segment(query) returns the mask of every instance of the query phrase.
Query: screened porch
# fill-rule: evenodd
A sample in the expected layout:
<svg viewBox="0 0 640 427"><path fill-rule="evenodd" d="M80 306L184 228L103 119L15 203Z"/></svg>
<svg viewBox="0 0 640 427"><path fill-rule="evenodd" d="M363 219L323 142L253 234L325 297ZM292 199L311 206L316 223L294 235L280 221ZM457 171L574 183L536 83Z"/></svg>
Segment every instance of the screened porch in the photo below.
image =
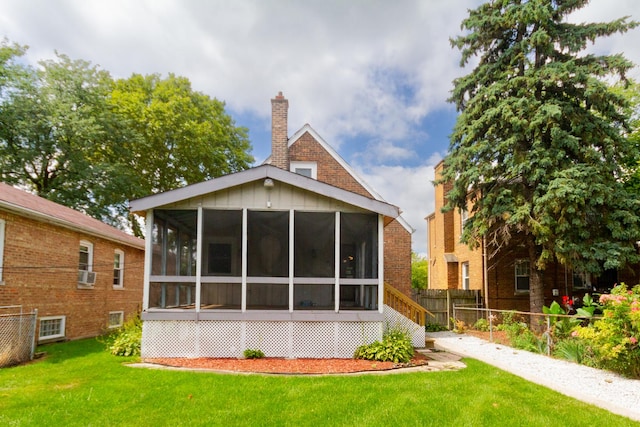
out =
<svg viewBox="0 0 640 427"><path fill-rule="evenodd" d="M329 212L294 210L220 209L156 209L148 212L147 220L151 238L151 272L145 297L145 311L248 312L262 310L291 312L318 310L328 312L363 310L378 310L382 291L380 266L383 219L377 213Z"/></svg>

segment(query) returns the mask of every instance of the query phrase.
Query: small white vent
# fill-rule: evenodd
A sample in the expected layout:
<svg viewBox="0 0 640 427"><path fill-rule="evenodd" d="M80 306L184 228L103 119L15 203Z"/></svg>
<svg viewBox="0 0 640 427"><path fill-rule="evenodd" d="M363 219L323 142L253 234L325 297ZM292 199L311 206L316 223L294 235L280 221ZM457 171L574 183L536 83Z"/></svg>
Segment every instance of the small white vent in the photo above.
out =
<svg viewBox="0 0 640 427"><path fill-rule="evenodd" d="M88 286L93 286L95 283L97 274L95 272L83 270L79 270L78 273L78 283L79 285Z"/></svg>

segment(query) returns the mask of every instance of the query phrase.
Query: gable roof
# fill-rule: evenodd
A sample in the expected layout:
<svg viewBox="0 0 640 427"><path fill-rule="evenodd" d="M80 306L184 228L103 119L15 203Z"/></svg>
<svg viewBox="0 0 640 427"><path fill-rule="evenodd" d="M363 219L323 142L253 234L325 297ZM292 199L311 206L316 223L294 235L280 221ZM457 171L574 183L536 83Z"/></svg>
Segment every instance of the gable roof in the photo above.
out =
<svg viewBox="0 0 640 427"><path fill-rule="evenodd" d="M348 173L369 193L377 200L383 202L387 203L385 199L370 186L363 178L359 176L353 168L340 156L336 150L331 147L309 124L306 124L291 136L288 141L288 149L303 136L307 132L333 157L344 170ZM409 233L413 233L415 231L402 216L399 215L396 219ZM262 164L266 164L270 162L272 156L268 156Z"/></svg>
<svg viewBox="0 0 640 427"><path fill-rule="evenodd" d="M0 182L0 209L39 221L48 223L109 240L118 243L137 248L144 249L144 240L137 238L78 211Z"/></svg>
<svg viewBox="0 0 640 427"><path fill-rule="evenodd" d="M397 218L400 210L395 206L382 201L375 200L310 178L269 165L264 165L216 178L177 189L130 201L131 212L138 213L151 209L175 203L195 197L201 196L252 182L269 178L303 190L312 192L392 218Z"/></svg>

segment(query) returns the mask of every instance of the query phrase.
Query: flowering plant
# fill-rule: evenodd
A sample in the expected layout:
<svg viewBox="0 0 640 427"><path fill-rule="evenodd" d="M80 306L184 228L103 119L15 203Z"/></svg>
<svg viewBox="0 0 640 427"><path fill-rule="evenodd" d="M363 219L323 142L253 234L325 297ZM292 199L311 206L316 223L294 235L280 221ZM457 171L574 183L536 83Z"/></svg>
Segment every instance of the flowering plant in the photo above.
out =
<svg viewBox="0 0 640 427"><path fill-rule="evenodd" d="M629 290L624 283L613 288L610 294L601 295L599 300L603 308L603 317L596 321L590 326L576 328L577 336L586 342L588 355L584 363L600 368L609 369L631 377L640 378L640 347L637 342L640 337L640 284Z"/></svg>

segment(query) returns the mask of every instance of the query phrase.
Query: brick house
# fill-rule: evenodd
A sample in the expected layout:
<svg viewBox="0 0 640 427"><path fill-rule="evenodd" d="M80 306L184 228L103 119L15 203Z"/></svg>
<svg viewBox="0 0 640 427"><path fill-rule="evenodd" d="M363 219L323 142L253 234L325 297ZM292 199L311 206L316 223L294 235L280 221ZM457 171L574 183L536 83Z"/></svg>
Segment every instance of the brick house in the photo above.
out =
<svg viewBox="0 0 640 427"><path fill-rule="evenodd" d="M260 349L269 357L352 357L357 346L381 339L385 327L399 324L411 333L414 345L425 346L424 329L385 304L386 282L392 280L399 284L406 277L406 290L410 288L410 228L405 228L398 208L383 201L367 188L310 126L306 125L291 138L287 137L287 101L280 93L272 102L272 156L261 166L130 202L132 212L146 217L146 252L143 306L142 358L165 357L241 357L245 349ZM387 276L387 259L392 268ZM396 253L386 252L395 246Z"/></svg>
<svg viewBox="0 0 640 427"><path fill-rule="evenodd" d="M384 202L383 198L365 181L355 171L308 123L288 138L288 101L280 92L272 101L272 155L264 162L286 170L302 174L333 186ZM385 274L385 282L410 297L411 293L411 236L414 229L400 216L385 226L384 254Z"/></svg>
<svg viewBox="0 0 640 427"><path fill-rule="evenodd" d="M460 241L464 222L472 206L465 212L454 210L445 213L441 212L450 184L435 185L435 211L425 218L427 222L427 236L429 267L429 289L463 289L480 290L486 308L525 311L529 311L529 262L526 250L515 235L509 246L501 248L495 255L482 244L473 250ZM544 284L545 305L549 306L553 300L561 302L563 296L580 300L586 292L605 291L620 281L636 283L631 271L605 271L599 278L572 271L558 263L553 263L544 271L542 279ZM444 165L444 160L435 167L436 180L441 176Z"/></svg>
<svg viewBox="0 0 640 427"><path fill-rule="evenodd" d="M109 328L121 325L125 319L135 315L140 311L142 299L144 241L129 235L84 214L0 182L0 307L21 306L24 312L38 311L38 325L36 333L39 342L81 338L97 336Z"/></svg>

